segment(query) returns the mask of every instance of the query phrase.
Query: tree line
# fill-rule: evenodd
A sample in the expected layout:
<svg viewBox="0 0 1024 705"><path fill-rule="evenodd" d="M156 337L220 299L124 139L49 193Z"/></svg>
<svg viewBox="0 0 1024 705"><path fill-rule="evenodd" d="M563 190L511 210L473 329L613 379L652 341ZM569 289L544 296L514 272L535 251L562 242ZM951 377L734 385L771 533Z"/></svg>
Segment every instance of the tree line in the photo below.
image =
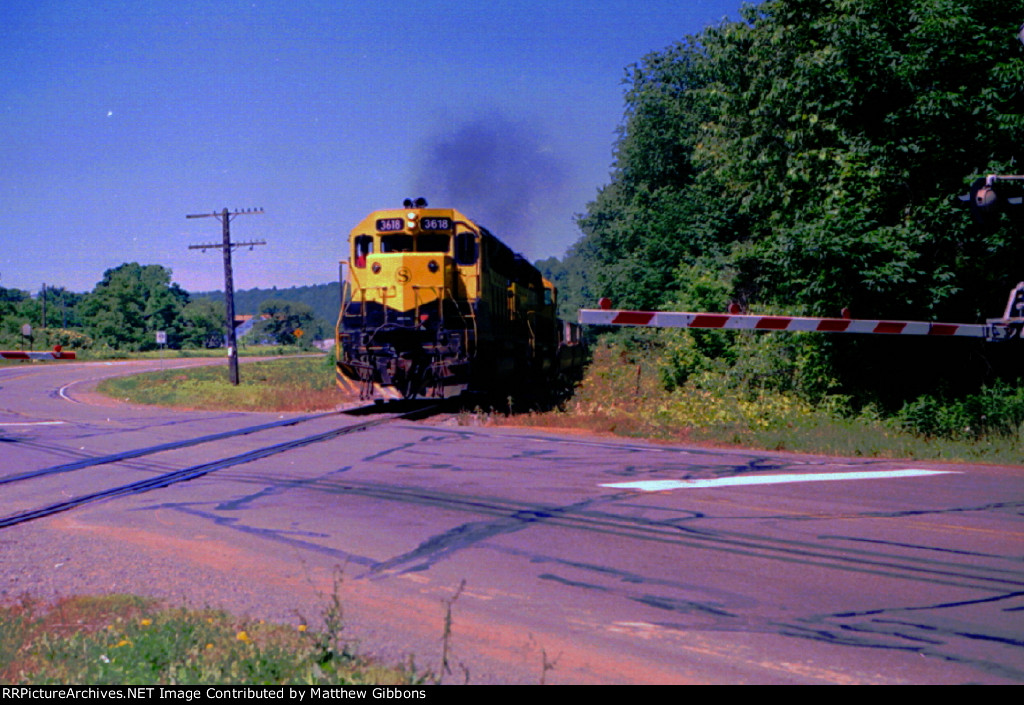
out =
<svg viewBox="0 0 1024 705"><path fill-rule="evenodd" d="M979 176L1020 172L1024 126L1024 48L1016 36L1024 18L1020 0L771 0L742 8L740 21L727 21L643 58L626 72L625 113L615 146L612 176L577 221L583 235L564 257L539 263L562 290L563 315L608 295L617 308L724 312L730 304L748 312L838 317L845 307L854 317L972 322L1000 316L1010 287L1024 278L1024 234L1020 217L1005 213L980 227L958 199ZM922 393L964 393L999 378L1019 376L1019 349L976 341L840 336L695 332L661 333L666 385L699 384L710 375L738 385L794 391L812 398L842 394L857 402L897 406Z"/></svg>
<svg viewBox="0 0 1024 705"><path fill-rule="evenodd" d="M207 296L192 296L172 280L172 272L163 266L126 263L104 272L103 277L90 293L74 293L63 287L47 287L36 296L25 291L0 287L0 346L11 350L32 346L37 349L57 345L76 350L107 349L121 351L147 351L165 346L172 349L216 348L224 346L225 312L222 293L219 301ZM257 320L248 338L253 341L289 345L307 345L330 334L330 326L316 316L311 304L265 296L255 311ZM32 328L31 341L22 334L26 324ZM162 332L165 343L157 342L157 332Z"/></svg>

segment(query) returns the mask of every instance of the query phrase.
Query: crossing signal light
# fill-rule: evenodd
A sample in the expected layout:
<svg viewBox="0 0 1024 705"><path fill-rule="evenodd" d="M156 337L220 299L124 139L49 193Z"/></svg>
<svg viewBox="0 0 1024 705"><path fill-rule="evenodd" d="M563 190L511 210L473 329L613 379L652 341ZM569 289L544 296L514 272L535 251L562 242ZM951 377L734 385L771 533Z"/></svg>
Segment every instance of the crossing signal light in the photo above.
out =
<svg viewBox="0 0 1024 705"><path fill-rule="evenodd" d="M968 194L960 196L960 200L967 202L972 216L976 223L983 226L995 225L998 221L1000 213L1007 212L1015 221L1024 216L1024 198L1021 194L1021 185L1024 180L1024 176L1018 175L1007 176L991 175L987 177L977 179L972 183Z"/></svg>
<svg viewBox="0 0 1024 705"><path fill-rule="evenodd" d="M994 189L983 177L973 182L970 189L970 200L969 204L972 215L977 223L983 225L991 224L997 218L999 201Z"/></svg>

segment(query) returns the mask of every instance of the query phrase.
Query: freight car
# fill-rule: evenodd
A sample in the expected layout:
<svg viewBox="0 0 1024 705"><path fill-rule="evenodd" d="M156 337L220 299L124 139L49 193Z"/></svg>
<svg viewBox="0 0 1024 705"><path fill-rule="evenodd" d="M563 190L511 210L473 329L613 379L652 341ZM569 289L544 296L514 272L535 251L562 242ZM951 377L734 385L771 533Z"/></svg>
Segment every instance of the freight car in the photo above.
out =
<svg viewBox="0 0 1024 705"><path fill-rule="evenodd" d="M429 207L424 199L407 200L403 209L373 211L350 232L341 306L336 332L337 377L340 386L351 380L359 384L361 397L369 398L382 389L392 389L405 398L454 396L466 391L497 395L531 393L564 394L579 376L585 358L579 326L556 318L557 290L539 271L488 231L455 209Z"/></svg>

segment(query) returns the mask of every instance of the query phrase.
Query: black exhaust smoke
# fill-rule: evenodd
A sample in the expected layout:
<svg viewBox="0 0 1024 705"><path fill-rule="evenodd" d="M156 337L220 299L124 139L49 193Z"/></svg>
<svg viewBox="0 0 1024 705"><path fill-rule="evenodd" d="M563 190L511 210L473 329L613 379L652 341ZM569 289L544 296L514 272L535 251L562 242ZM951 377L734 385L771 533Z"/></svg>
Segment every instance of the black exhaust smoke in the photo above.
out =
<svg viewBox="0 0 1024 705"><path fill-rule="evenodd" d="M537 128L524 121L515 121L498 114L479 117L429 139L416 166L413 192L425 194L436 207L455 207L490 230L512 248L536 257L544 248L546 223L557 222L558 213L565 208L567 169L563 161ZM568 228L571 219L567 216L565 220Z"/></svg>

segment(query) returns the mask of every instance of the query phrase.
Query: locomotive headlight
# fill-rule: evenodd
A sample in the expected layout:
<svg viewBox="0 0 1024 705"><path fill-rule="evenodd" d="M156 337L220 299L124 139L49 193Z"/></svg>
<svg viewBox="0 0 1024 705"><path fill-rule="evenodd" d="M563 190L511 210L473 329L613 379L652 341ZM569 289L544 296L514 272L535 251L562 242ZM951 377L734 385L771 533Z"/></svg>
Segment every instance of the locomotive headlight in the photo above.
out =
<svg viewBox="0 0 1024 705"><path fill-rule="evenodd" d="M432 273L436 273L439 269L439 266L437 262L431 259L427 265L428 270Z"/></svg>

